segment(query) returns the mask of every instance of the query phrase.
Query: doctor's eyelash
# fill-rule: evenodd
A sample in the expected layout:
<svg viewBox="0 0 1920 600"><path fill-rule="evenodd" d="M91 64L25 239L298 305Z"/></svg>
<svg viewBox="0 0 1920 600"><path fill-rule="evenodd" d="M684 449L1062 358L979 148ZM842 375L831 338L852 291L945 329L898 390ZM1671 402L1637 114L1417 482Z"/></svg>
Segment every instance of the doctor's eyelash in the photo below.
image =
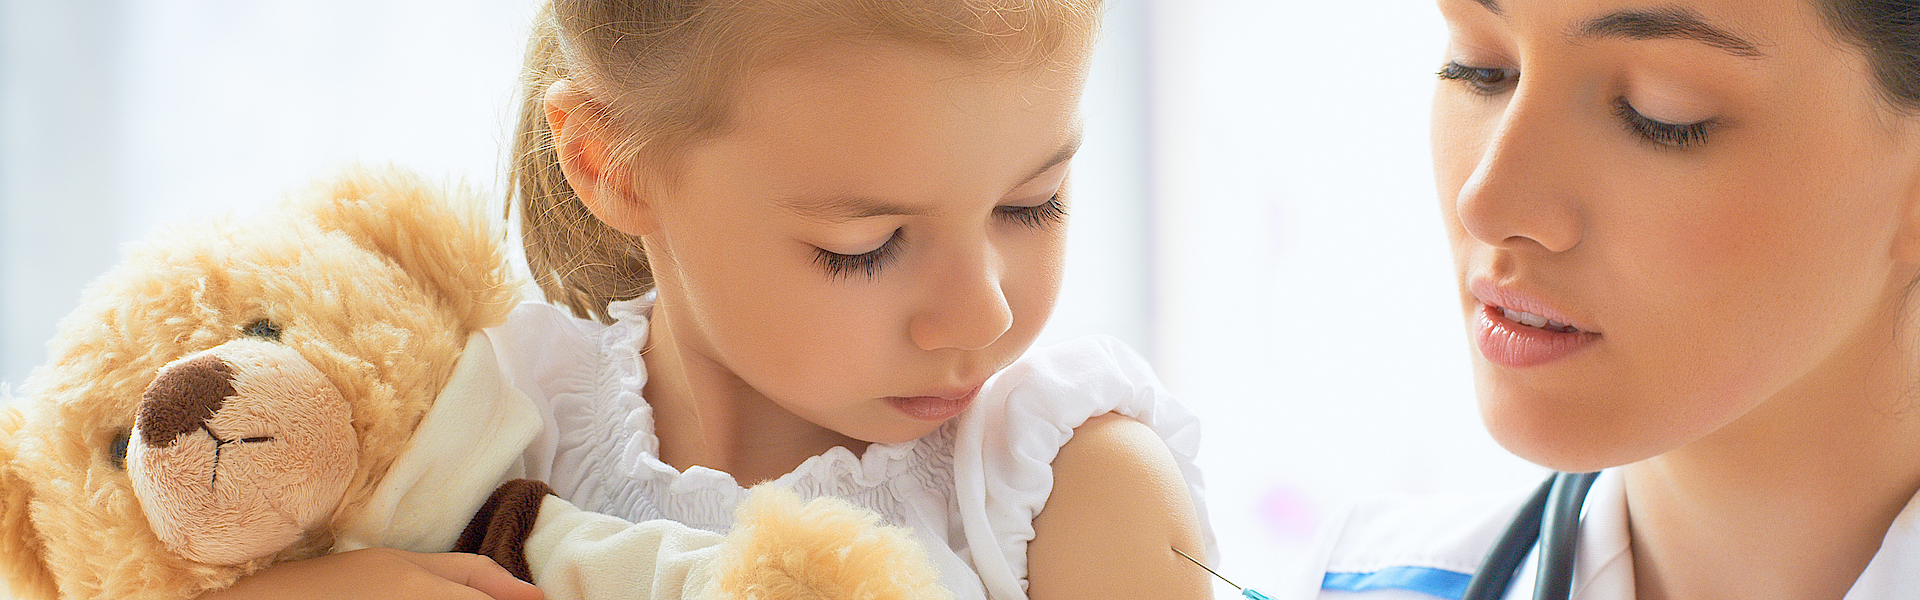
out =
<svg viewBox="0 0 1920 600"><path fill-rule="evenodd" d="M1463 83L1473 92L1488 96L1497 95L1510 89L1519 73L1506 69L1473 67L1464 65L1450 60L1435 74L1441 79Z"/></svg>
<svg viewBox="0 0 1920 600"><path fill-rule="evenodd" d="M1669 123L1644 116L1631 106L1625 98L1620 98L1615 101L1614 113L1629 130L1648 141L1663 146L1679 149L1685 149L1703 144L1707 141L1709 132L1718 122L1714 118L1692 123L1680 124Z"/></svg>

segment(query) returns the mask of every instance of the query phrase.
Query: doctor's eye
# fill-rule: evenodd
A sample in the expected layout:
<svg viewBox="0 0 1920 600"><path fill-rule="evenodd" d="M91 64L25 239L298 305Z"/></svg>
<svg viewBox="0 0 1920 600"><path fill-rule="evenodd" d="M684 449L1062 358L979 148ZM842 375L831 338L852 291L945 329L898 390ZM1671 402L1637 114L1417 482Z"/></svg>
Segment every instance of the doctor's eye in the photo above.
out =
<svg viewBox="0 0 1920 600"><path fill-rule="evenodd" d="M1649 142L1662 146L1677 149L1685 149L1705 143L1709 133L1719 122L1715 119L1708 119L1692 123L1677 124L1654 119L1639 113L1626 99L1622 98L1615 101L1615 114L1622 122L1628 130Z"/></svg>
<svg viewBox="0 0 1920 600"><path fill-rule="evenodd" d="M1507 69L1475 67L1463 65L1457 62L1448 61L1436 75L1442 80L1455 81L1465 84L1469 90L1481 95L1490 96L1501 94L1511 89L1517 82L1519 72Z"/></svg>

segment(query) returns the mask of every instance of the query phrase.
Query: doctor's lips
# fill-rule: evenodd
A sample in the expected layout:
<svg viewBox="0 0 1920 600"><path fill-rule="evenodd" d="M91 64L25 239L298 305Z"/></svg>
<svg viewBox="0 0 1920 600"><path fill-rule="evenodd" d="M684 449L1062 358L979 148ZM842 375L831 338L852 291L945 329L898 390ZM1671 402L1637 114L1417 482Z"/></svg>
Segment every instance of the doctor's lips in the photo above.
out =
<svg viewBox="0 0 1920 600"><path fill-rule="evenodd" d="M1561 333L1580 333L1579 329L1567 324L1531 313L1515 311L1504 307L1493 307L1501 312L1502 316L1509 320L1528 326Z"/></svg>
<svg viewBox="0 0 1920 600"><path fill-rule="evenodd" d="M1475 319L1475 342L1482 356L1494 363L1513 368L1531 367L1556 361L1598 341L1601 335L1539 301L1510 290L1497 287L1487 280L1475 280L1471 286L1472 295L1481 303Z"/></svg>

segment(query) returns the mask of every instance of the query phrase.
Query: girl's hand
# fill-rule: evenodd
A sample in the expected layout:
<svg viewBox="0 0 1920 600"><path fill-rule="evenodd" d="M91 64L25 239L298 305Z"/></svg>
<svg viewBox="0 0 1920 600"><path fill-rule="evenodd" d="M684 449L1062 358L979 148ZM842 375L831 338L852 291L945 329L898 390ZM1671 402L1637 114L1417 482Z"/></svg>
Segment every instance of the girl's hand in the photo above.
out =
<svg viewBox="0 0 1920 600"><path fill-rule="evenodd" d="M544 600L542 592L531 584L518 580L489 558L477 555L452 553L426 554L379 548L340 553L274 565L241 580L231 588L201 596L200 600L238 600L261 599L292 600L355 598L458 600Z"/></svg>

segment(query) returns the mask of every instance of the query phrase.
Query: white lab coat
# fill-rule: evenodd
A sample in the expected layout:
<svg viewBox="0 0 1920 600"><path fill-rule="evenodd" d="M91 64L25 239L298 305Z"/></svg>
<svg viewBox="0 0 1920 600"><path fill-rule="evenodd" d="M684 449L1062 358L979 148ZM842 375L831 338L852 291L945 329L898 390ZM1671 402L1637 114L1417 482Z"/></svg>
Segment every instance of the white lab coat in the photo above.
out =
<svg viewBox="0 0 1920 600"><path fill-rule="evenodd" d="M1531 490L1524 490L1502 497L1396 498L1361 502L1329 521L1321 533L1306 574L1273 598L1340 600L1458 600L1471 576L1508 526ZM1628 600L1634 598L1633 570L1623 478L1616 469L1600 475L1586 500L1576 554L1572 597L1576 600ZM1881 547L1844 599L1848 600L1920 598L1920 499L1919 495L1904 508L1888 530ZM1531 599L1537 567L1537 547L1519 570L1505 598L1511 600Z"/></svg>

